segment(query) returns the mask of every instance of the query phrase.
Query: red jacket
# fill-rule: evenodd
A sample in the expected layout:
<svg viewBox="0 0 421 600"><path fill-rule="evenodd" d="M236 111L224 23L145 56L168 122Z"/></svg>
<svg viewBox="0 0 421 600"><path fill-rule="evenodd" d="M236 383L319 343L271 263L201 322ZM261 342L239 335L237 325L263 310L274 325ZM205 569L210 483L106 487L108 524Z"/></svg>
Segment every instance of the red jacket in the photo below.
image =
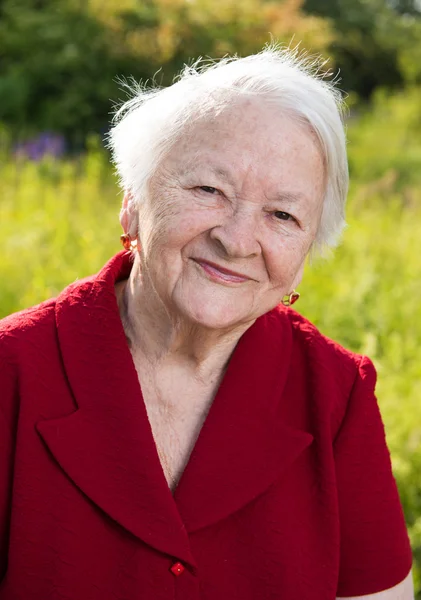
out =
<svg viewBox="0 0 421 600"><path fill-rule="evenodd" d="M277 308L258 319L240 340L174 496L170 493L159 461L134 365L125 339L114 292L114 283L129 275L131 264L128 253L119 253L97 275L69 286L59 297L0 321L0 600L335 600L335 596L364 595L392 587L405 578L411 567L411 551L374 391L375 371L369 359L352 354L321 335L308 321L290 309Z"/></svg>

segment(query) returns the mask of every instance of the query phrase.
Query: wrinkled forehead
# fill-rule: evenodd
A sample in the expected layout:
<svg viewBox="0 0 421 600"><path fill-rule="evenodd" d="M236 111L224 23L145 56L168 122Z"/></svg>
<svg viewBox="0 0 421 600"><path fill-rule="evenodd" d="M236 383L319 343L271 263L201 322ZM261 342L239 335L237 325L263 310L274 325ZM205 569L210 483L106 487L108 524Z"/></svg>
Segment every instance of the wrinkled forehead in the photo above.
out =
<svg viewBox="0 0 421 600"><path fill-rule="evenodd" d="M326 170L317 138L308 126L271 106L249 104L238 110L225 111L215 116L195 123L174 145L157 171L150 187L152 200L164 202L167 194L162 195L162 189L182 190L204 185L215 187L230 197L245 198L253 202L283 202L282 206L295 207L304 222L319 221L326 187Z"/></svg>
<svg viewBox="0 0 421 600"><path fill-rule="evenodd" d="M271 100L259 98L242 98L199 117L185 127L162 160L163 167L176 168L181 171L190 169L192 164L206 163L213 155L219 156L231 152L232 158L238 158L247 153L262 156L268 155L275 150L297 148L301 144L312 145L324 160L324 155L317 135L308 122L287 110L283 110Z"/></svg>

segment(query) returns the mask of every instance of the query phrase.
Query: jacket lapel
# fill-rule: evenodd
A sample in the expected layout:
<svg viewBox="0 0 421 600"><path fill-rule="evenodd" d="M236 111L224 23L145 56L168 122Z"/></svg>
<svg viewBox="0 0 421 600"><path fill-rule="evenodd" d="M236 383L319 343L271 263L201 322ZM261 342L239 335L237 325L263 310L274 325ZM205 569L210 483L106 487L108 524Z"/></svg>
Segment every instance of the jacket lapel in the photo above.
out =
<svg viewBox="0 0 421 600"><path fill-rule="evenodd" d="M67 417L37 422L37 429L59 464L76 485L99 507L134 535L158 550L194 565L186 531L162 472L134 365L128 348L120 319L114 291L114 281L128 277L131 266L127 255L119 254L96 277L71 286L59 297L56 306L56 319L59 344L65 371L79 410Z"/></svg>
<svg viewBox="0 0 421 600"><path fill-rule="evenodd" d="M78 409L69 416L39 421L37 429L60 466L86 496L124 528L154 548L189 564L194 570L195 562L190 549L188 533L224 518L260 495L284 472L312 441L312 435L291 426L279 415L286 412L281 404L291 401L282 394L289 370L292 347L292 333L288 318L276 309L260 318L240 339L173 498L166 482L159 460L137 376L120 320L114 289L115 282L128 277L131 267L130 254L120 253L110 261L97 276L75 284L66 289L56 301L56 320L59 345L65 372Z"/></svg>
<svg viewBox="0 0 421 600"><path fill-rule="evenodd" d="M261 494L283 473L312 442L314 436L288 424L280 414L289 414L282 404L295 401L282 394L289 371L292 351L292 335L290 323L282 309L275 309L259 319L241 338L232 357L226 374L204 424L185 471L175 492L175 499L186 528L190 532L214 523L244 506Z"/></svg>

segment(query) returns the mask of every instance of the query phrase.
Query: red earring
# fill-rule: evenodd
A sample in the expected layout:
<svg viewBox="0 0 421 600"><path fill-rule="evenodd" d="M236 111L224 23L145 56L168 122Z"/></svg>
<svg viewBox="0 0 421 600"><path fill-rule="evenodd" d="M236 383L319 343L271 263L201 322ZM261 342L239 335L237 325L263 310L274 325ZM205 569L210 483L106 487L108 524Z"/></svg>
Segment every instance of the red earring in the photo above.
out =
<svg viewBox="0 0 421 600"><path fill-rule="evenodd" d="M284 306L291 306L300 298L300 294L294 290L288 295L284 296L284 297L281 302Z"/></svg>

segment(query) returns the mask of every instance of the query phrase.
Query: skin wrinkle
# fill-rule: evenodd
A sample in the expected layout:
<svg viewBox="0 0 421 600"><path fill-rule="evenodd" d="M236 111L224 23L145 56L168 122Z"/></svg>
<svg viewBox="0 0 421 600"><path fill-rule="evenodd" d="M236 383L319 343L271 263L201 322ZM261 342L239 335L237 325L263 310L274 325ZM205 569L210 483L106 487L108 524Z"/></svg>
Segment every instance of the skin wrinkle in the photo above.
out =
<svg viewBox="0 0 421 600"><path fill-rule="evenodd" d="M186 463L227 367L236 343L258 317L275 307L300 282L307 254L315 238L320 221L325 190L325 168L319 145L312 131L278 111L273 105L247 101L240 108L237 104L210 121L201 121L168 152L149 183L148 196L141 201L137 215L129 206L129 198L126 194L121 217L123 229L129 231L138 226L139 248L129 280L116 285L116 295L161 461L170 486L175 486ZM232 284L211 280L196 259L204 259L248 277L248 281ZM295 219L281 220L276 211L290 212Z"/></svg>
<svg viewBox="0 0 421 600"><path fill-rule="evenodd" d="M167 161L159 171L151 186L151 194L139 211L140 235L140 241L143 252L142 268L148 273L150 262L148 257L160 255L159 248L163 246L160 241L169 229L177 216L177 193L179 193L179 181L174 175L174 167L169 168ZM304 210L302 219L305 223L304 228L306 233L312 233L317 228L320 206L316 203L315 208L311 211ZM189 144L191 144L191 137L176 148L176 156L182 155L187 149L187 156L183 164L191 164L191 154L196 155L199 149L195 149L189 156ZM298 270L302 268L306 255L312 239L305 239L306 243L299 248L299 241L293 243L297 251L299 251L302 259L298 266ZM242 201L238 217L248 217L254 206L253 201ZM189 207L187 203L183 206L183 226L190 226L193 216L189 214ZM287 238L298 237L290 228L284 227L283 236ZM231 231L239 237L239 232L244 225L234 222ZM219 236L215 236L219 242L215 247L219 256L213 258L222 258L221 253L222 244ZM250 165L245 173L245 186L247 183L247 177L254 177L253 169ZM288 293L290 289L281 290L272 304L276 305L284 293ZM251 312L259 313L258 299L252 303ZM252 236L253 225L250 219L250 230L247 235L241 236L246 240ZM153 225L151 219L146 218L147 212L154 212ZM205 146L207 156L212 144L207 142ZM291 156L291 162L297 159L296 153ZM168 311L164 309L167 304L163 303L164 312L168 317ZM296 273L291 273L289 279L293 280ZM220 155L217 145L213 150ZM287 206L277 206L278 209L284 208L286 211ZM241 129L241 122L237 125L237 129ZM272 228L279 227L274 222ZM249 147L254 145L249 141ZM228 243L225 235L224 242ZM250 129L247 122L247 129ZM254 136L250 136L253 141ZM235 269L235 264L231 267Z"/></svg>
<svg viewBox="0 0 421 600"><path fill-rule="evenodd" d="M219 206L214 213L222 223L230 209L233 217L225 227L226 231L211 232L210 237L215 242L211 252L205 247L202 253L205 258L214 259L227 267L247 273L254 279L264 278L257 272L263 270L261 265L240 269L235 258L228 262L223 255L223 249L230 244L229 235L233 236L238 247L229 246L230 253L244 253L243 244L257 237L254 231L259 231L259 224L252 220L259 218L253 212L262 202L261 193L255 199L247 192L250 182L258 178L260 183L259 190L263 190L265 199L278 193L279 186L266 192L265 173L258 170L253 163L257 155L259 164L274 163L273 152L289 145L288 165L292 167L300 161L301 148L294 138L294 134L299 134L301 142L304 137L310 155L308 159L313 162L316 175L310 176L307 191L308 203L295 203L301 205L299 217L305 237L286 224L278 235L279 251L285 243L293 246L291 254L300 255L300 261L285 277L289 282L273 280L274 298L270 305L259 311L260 293L250 295L249 319L242 320L241 335L256 318L277 304L285 293L289 293L300 275L308 250L315 236L321 213L321 200L324 190L324 172L321 155L316 147L314 134L285 117L280 116L268 106L265 111L247 101L243 111L225 112L220 119L220 123L214 121L209 125L201 124L175 147L158 170L150 186L150 194L139 209L139 230L142 253L140 259L144 275L141 280L146 294L146 299L159 307L165 318L171 320L171 329L187 339L201 338L209 333L207 325L179 319L178 311L169 309L172 303L168 295L165 301L155 285L155 279L151 271L151 256L156 264L160 258L163 264L168 263L163 254L162 240L172 230L181 210L183 214L183 228L193 229L198 210L190 211L192 197L180 203L180 185L187 166L193 163L202 152L202 162L209 163L210 157L219 159L224 152L228 155L227 164L234 163L231 173L241 173L236 179L241 180L236 194L227 198L226 206ZM280 143L267 144L267 128L272 125L273 117L289 128L287 136L279 135ZM213 339L226 335L224 324L211 325ZM233 161L228 159L232 156L232 124L235 120L235 137L239 138ZM269 209L287 210L289 202L280 202L278 206ZM261 244L256 240L249 254L255 254ZM171 265L168 271L169 278L180 267ZM303 177L308 170L306 161L301 172ZM270 227L274 230L280 227L273 221ZM235 211L232 207L233 202L238 203ZM244 219L249 225L245 232ZM212 289L207 291L216 299ZM316 201L311 202L313 196L318 196ZM207 198L203 210L207 210ZM292 179L290 187L296 182Z"/></svg>

